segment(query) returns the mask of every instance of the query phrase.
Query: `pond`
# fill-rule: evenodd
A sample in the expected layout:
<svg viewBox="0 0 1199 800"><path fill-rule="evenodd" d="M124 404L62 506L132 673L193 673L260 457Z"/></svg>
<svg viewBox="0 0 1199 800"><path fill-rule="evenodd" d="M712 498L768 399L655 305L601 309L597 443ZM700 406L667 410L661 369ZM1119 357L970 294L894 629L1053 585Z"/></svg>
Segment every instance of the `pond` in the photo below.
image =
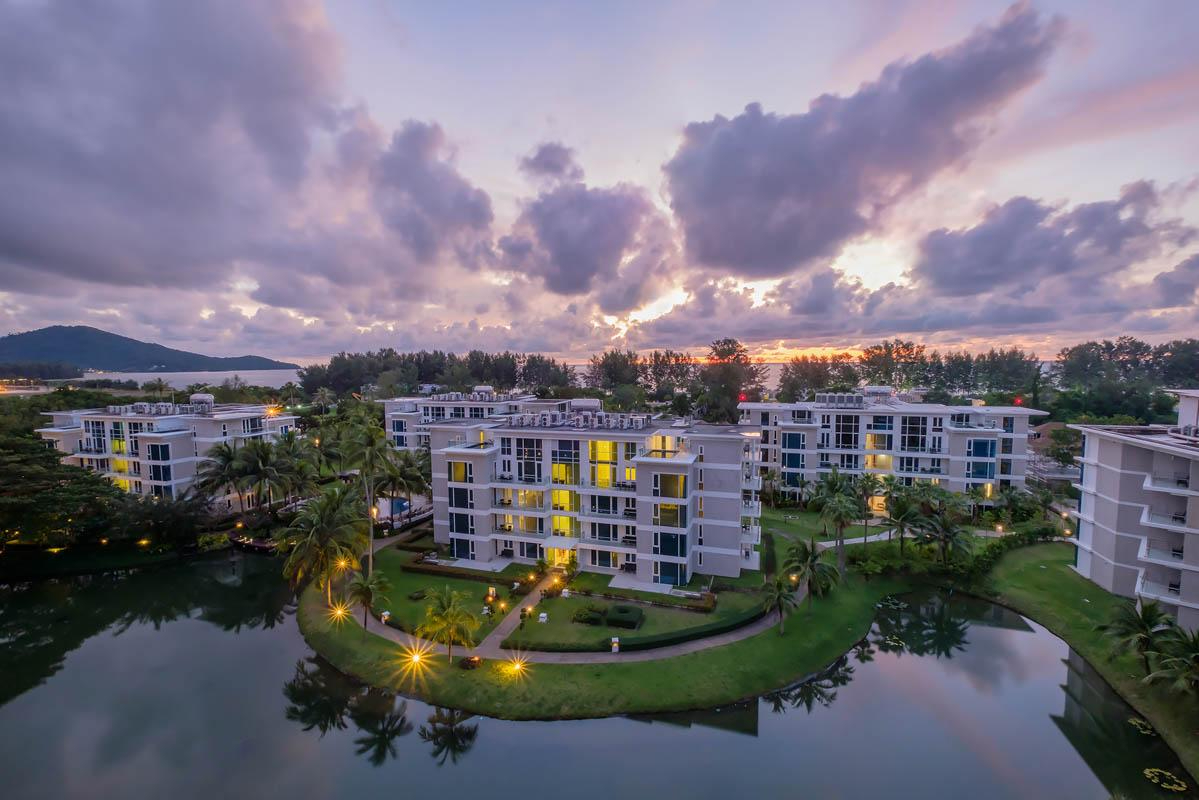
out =
<svg viewBox="0 0 1199 800"><path fill-rule="evenodd" d="M292 598L270 558L237 554L137 573L101 575L0 588L0 782L6 798L210 797L471 796L505 798L559 792L574 798L647 796L705 798L788 796L854 798L1081 798L1191 796L1163 793L1142 776L1145 768L1166 769L1194 785L1163 741L1128 722L1136 716L1075 653L1045 629L999 606L964 597L912 596L882 610L867 642L819 677L753 701L687 714L556 722L513 722L465 715L353 684L312 654L296 630Z"/></svg>

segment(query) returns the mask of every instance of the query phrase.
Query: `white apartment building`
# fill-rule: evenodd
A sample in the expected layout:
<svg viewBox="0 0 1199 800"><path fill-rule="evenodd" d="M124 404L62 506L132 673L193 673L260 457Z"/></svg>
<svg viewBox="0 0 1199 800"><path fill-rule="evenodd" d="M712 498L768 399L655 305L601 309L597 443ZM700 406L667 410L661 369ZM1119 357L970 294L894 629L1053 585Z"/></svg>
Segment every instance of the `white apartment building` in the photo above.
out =
<svg viewBox="0 0 1199 800"><path fill-rule="evenodd" d="M1078 506L1075 568L1079 573L1115 594L1157 601L1187 630L1199 629L1199 389L1177 390L1179 401L1177 426L1070 426L1083 434Z"/></svg>
<svg viewBox="0 0 1199 800"><path fill-rule="evenodd" d="M920 394L898 395L889 387L881 386L850 393L819 393L813 401L785 403L775 402L740 402L740 424L761 431L759 472L778 471L784 489L799 486L801 478L811 482L835 468L843 474L894 476L906 485L925 480L959 493L981 485L989 497L1002 486L1024 487L1028 462L1027 443L1030 417L1047 416L1047 412L1020 406L953 406L920 402ZM881 511L882 497L875 499L875 509Z"/></svg>
<svg viewBox="0 0 1199 800"><path fill-rule="evenodd" d="M686 584L696 574L731 576L759 568L760 479L752 468L757 458L757 433L739 427L700 424L684 419L602 412L594 401L543 401L521 398L518 412L482 416L458 413L425 423L431 443L435 541L449 545L456 557L496 571L513 562L533 564L540 559L564 567L574 555L581 570L612 574L614 586L663 590Z"/></svg>
<svg viewBox="0 0 1199 800"><path fill-rule="evenodd" d="M187 405L167 402L116 405L100 408L45 412L52 424L36 431L60 454L62 461L100 473L127 492L177 498L190 486L207 452L218 443L240 444L256 438L273 439L294 427L296 417L261 404L215 404L212 394L192 394ZM230 508L237 502L236 494L215 499Z"/></svg>
<svg viewBox="0 0 1199 800"><path fill-rule="evenodd" d="M446 420L469 419L484 419L511 414L520 410L535 411L564 412L570 407L571 402L588 404L598 410L599 400L570 401L540 400L536 395L517 392L496 392L491 386L479 385L470 392L453 392L380 400L384 407L384 426L396 448L407 450L415 450L429 446L428 425Z"/></svg>

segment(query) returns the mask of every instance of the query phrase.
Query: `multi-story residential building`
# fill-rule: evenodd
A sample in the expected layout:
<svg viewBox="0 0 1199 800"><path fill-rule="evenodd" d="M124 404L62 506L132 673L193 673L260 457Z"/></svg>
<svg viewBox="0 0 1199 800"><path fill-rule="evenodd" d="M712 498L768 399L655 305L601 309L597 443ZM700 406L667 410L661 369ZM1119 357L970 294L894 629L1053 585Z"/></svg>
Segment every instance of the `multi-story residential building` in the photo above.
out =
<svg viewBox="0 0 1199 800"><path fill-rule="evenodd" d="M51 424L36 431L60 454L63 461L103 474L126 492L158 496L179 496L190 486L207 452L218 443L237 445L256 438L273 439L294 427L296 417L264 405L215 403L212 394L192 394L187 405L165 402L124 405L44 413L51 418ZM232 508L237 496L214 498Z"/></svg>
<svg viewBox="0 0 1199 800"><path fill-rule="evenodd" d="M1175 391L1179 398L1177 426L1070 426L1083 433L1083 449L1080 457L1079 502L1077 512L1076 571L1108 590L1119 595L1159 601L1186 629L1199 629L1199 389Z"/></svg>
<svg viewBox="0 0 1199 800"><path fill-rule="evenodd" d="M539 400L536 395L516 392L496 392L491 386L481 385L468 392L454 392L408 397L398 397L379 401L384 405L384 425L395 447L406 450L414 450L429 446L428 424L449 420L464 419L485 419L517 412L521 410L563 412L569 407L569 401ZM591 401L598 407L599 400Z"/></svg>
<svg viewBox="0 0 1199 800"><path fill-rule="evenodd" d="M549 401L556 410L540 410L544 402L521 398L521 411L481 418L462 413L426 423L431 444L435 541L449 545L456 558L474 561L479 568L499 570L511 562L567 565L574 556L581 570L613 574L613 585L659 589L686 584L696 574L731 576L759 568L760 477L752 469L757 457L757 433L735 426L718 426L647 415L605 413L591 401Z"/></svg>
<svg viewBox="0 0 1199 800"><path fill-rule="evenodd" d="M1021 406L956 406L919 402L919 395L896 395L890 387L868 387L856 393L818 393L813 402L741 402L740 424L761 431L759 472L777 471L784 489L800 486L801 480L814 481L835 467L840 473L892 475L907 485L924 479L959 493L980 485L989 496L1000 488L1025 486L1029 418L1048 413ZM881 510L882 497L875 499L876 510Z"/></svg>

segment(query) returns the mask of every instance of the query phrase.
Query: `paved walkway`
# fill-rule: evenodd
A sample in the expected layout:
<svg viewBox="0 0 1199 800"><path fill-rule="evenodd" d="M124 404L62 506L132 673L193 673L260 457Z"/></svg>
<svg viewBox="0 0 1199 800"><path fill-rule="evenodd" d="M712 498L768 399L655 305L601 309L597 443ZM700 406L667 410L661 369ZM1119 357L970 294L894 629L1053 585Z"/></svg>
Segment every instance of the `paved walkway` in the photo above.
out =
<svg viewBox="0 0 1199 800"><path fill-rule="evenodd" d="M701 651L737 642L766 631L777 623L777 614L769 613L757 621L724 633L654 649L616 653L606 652L555 652L537 651L521 652L519 657L531 663L588 664L654 661ZM508 659L517 653L503 648L501 644L520 624L520 608L533 608L540 602L543 590L553 578L548 575L498 623L488 631L481 641L473 648L455 648L455 656L477 656L490 659ZM375 620L368 630L405 647L446 655L447 648L385 625ZM396 537L375 540L376 551L390 544ZM806 596L806 590L802 587L796 594L797 603L801 605ZM356 613L349 615L356 627L363 625L360 616ZM534 617L525 624L539 624Z"/></svg>

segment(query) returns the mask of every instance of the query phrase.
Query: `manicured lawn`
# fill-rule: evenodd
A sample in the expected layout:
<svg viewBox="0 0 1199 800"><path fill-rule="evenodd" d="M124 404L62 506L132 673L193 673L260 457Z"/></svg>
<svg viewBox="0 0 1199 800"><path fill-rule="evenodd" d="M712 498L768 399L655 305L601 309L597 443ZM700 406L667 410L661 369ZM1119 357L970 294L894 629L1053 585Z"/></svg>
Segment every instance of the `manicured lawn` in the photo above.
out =
<svg viewBox="0 0 1199 800"><path fill-rule="evenodd" d="M625 639L678 631L711 623L742 613L761 602L755 594L726 592L721 594L716 609L710 613L643 605L637 605L644 613L643 623L635 630L604 625L594 626L572 622L576 610L592 605L608 608L621 602L597 598L574 596L567 598L544 598L534 609L523 630L518 629L501 644L506 648L523 650L554 649L586 649L607 650L612 636L619 636ZM548 623L537 622L537 615L542 612L548 613Z"/></svg>
<svg viewBox="0 0 1199 800"><path fill-rule="evenodd" d="M688 599L666 594L627 589L613 588L609 586L612 576L607 574L590 572L578 572L569 585L571 589L593 593L600 593L617 596L628 599L677 605L687 605ZM702 587L697 583L694 587L688 586L688 590L700 591ZM610 602L604 598L596 598L597 601ZM703 584L706 586L706 576Z"/></svg>
<svg viewBox="0 0 1199 800"><path fill-rule="evenodd" d="M393 586L386 596L386 602L379 604L378 611L387 610L391 612L391 618L405 630L411 631L425 620L426 600L410 600L409 595L420 590L430 591L447 585L454 591L464 592L471 599L467 607L476 613L481 612L489 583L477 581L402 571L401 567L417 554L391 549L385 549L375 554L375 568L383 573ZM502 579L498 579L494 584L502 596L506 596L505 585Z"/></svg>
<svg viewBox="0 0 1199 800"><path fill-rule="evenodd" d="M1118 606L1131 601L1110 594L1073 571L1074 547L1065 543L1050 543L1010 551L990 574L989 588L996 599L1038 622L1066 641L1093 665L1118 692L1151 723L1175 751L1192 775L1199 775L1199 702L1142 683L1143 671L1138 658L1126 655L1110 659L1110 640L1094 630L1095 625L1108 621Z"/></svg>
<svg viewBox="0 0 1199 800"><path fill-rule="evenodd" d="M819 514L813 511L803 511L793 508L772 508L763 506L760 521L763 531L781 532L787 537L793 538L797 537L822 539L833 538L834 532L830 531L828 536L824 536L824 527L820 521Z"/></svg>
<svg viewBox="0 0 1199 800"><path fill-rule="evenodd" d="M830 596L816 601L811 615L806 606L788 619L785 636L778 635L777 627L740 642L667 660L588 665L530 664L519 679L504 661L486 663L478 670L464 671L438 657L419 677L404 669L403 652L395 644L348 624L336 626L327 619L321 597L314 589L304 593L298 614L301 629L311 645L342 671L376 685L406 691L434 703L505 718L571 718L642 712L684 710L723 704L766 692L830 665L867 632L875 614L874 604L884 595L908 590L914 587L904 579L876 579L866 583L853 579Z"/></svg>

